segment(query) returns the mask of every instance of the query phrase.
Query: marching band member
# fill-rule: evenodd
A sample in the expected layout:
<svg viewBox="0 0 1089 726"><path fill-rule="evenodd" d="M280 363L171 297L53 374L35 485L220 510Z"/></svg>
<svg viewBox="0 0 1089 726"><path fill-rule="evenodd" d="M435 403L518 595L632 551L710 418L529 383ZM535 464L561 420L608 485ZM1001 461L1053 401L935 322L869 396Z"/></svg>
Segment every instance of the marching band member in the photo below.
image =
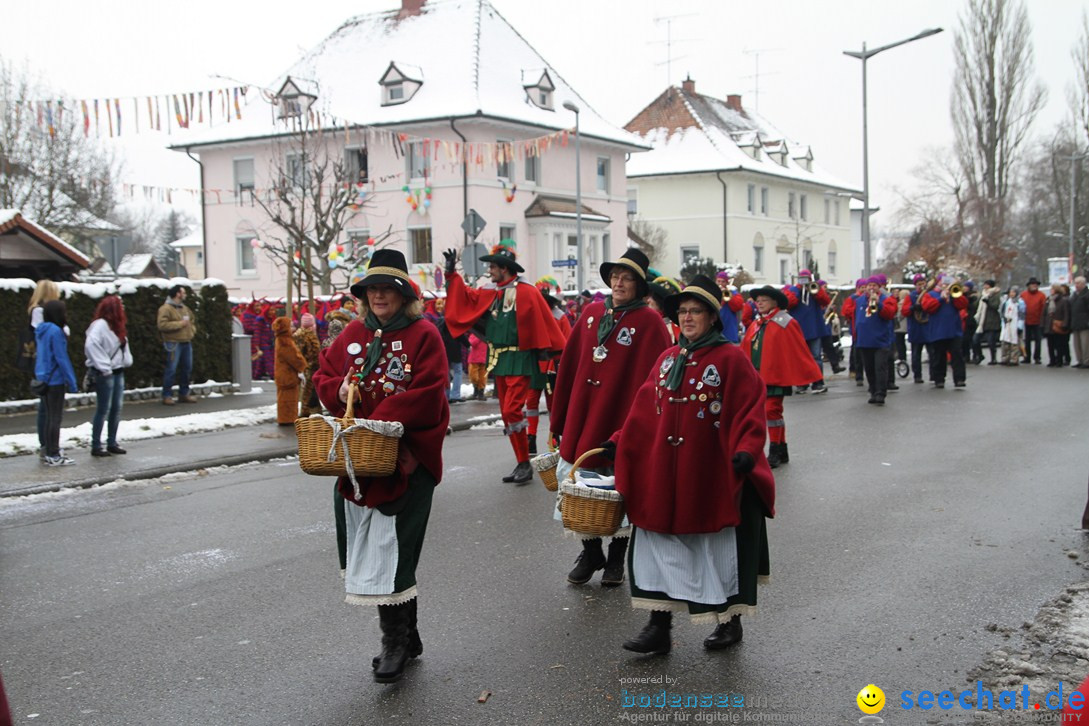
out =
<svg viewBox="0 0 1089 726"><path fill-rule="evenodd" d="M850 312L853 316L855 335L854 344L859 350L869 387L870 397L868 402L877 405L884 405L888 379L889 353L892 335L891 323L896 316L896 300L891 296L880 292L878 281L872 277L868 279L865 296L860 300L850 299L845 304L845 315L850 304Z"/></svg>
<svg viewBox="0 0 1089 726"><path fill-rule="evenodd" d="M719 314L723 325L723 334L731 343L738 343L740 339L740 333L738 315L745 303L738 292L732 290L729 281L729 273L724 270L716 273L716 282L722 291L724 300Z"/></svg>
<svg viewBox="0 0 1089 726"><path fill-rule="evenodd" d="M659 314L648 307L645 299L650 293L647 277L649 261L644 253L635 248L628 248L617 262L607 262L600 265L601 278L611 287L611 297L587 305L576 323L560 360L554 398L549 418L551 431L560 441L560 460L556 474L561 481L566 478L579 455L598 446L622 426L639 386L645 379L658 355L669 345L668 334ZM614 587L623 583L628 537L613 536L606 559L599 536L582 539L583 550L567 578L571 584L585 584L597 570L604 569L602 585ZM583 467L607 475L612 475L612 462L599 455L583 461Z"/></svg>
<svg viewBox="0 0 1089 726"><path fill-rule="evenodd" d="M451 248L444 253L447 291L445 323L452 337L458 338L483 319L488 346L488 370L495 375L495 382L505 433L509 438L516 460L516 468L502 481L522 484L531 481L532 471L529 462L528 425L523 411L528 396L530 377L540 371L540 363L563 349L564 341L560 328L544 299L533 285L517 276L525 270L517 261L514 241L503 240L479 260L489 263L491 286L480 289L469 288L456 270L457 252Z"/></svg>
<svg viewBox="0 0 1089 726"><path fill-rule="evenodd" d="M827 358L834 374L838 374L845 369L841 366L841 349L836 345L839 329L838 317L832 303L837 294L831 296L830 301L821 315L821 336L820 343L824 354ZM823 279L816 282L823 290L828 285Z"/></svg>
<svg viewBox="0 0 1089 726"><path fill-rule="evenodd" d="M766 422L770 443L767 460L772 469L790 461L786 439L783 398L791 395L793 386L804 386L820 379L821 371L815 364L798 322L784 310L788 302L785 294L768 285L751 292L759 314L747 330L741 346L766 385Z"/></svg>
<svg viewBox="0 0 1089 726"><path fill-rule="evenodd" d="M908 340L911 345L911 365L914 383L919 384L924 383L922 372L922 352L925 347L932 362L933 354L930 346L932 329L929 324L929 318L922 309L919 298L927 288L926 275L916 273L912 279L915 289L909 293L908 300L903 302L901 313L907 320L908 334Z"/></svg>
<svg viewBox="0 0 1089 726"><path fill-rule="evenodd" d="M890 345L889 346L889 357L888 359L886 389L888 391L896 391L900 389L896 383L895 360L896 360L895 335L895 315L892 320L888 321ZM891 293L888 287L888 279L885 274L874 274L873 278L877 284L879 294L889 294L899 304L899 298Z"/></svg>
<svg viewBox="0 0 1089 726"><path fill-rule="evenodd" d="M817 394L826 392L823 376L823 368L821 342L823 335L823 311L831 301L825 286L812 285L812 273L807 269L802 269L798 272L797 284L784 287L783 291L788 302L786 310L800 325L806 343L822 375L820 379L812 384L811 392ZM810 387L804 386L798 388L798 393L805 393Z"/></svg>
<svg viewBox="0 0 1089 726"><path fill-rule="evenodd" d="M954 277L948 275L942 277L933 290L921 296L920 304L924 312L930 316L929 324L933 326L931 332L931 370L935 388L944 388L947 366L947 354L951 359L954 384L956 388L966 387L966 372L962 344L963 330L959 311L967 308L968 302L967 295L952 295L949 288L956 282Z"/></svg>
<svg viewBox="0 0 1089 726"><path fill-rule="evenodd" d="M852 344L849 363L849 376L853 375L856 381L856 385L860 387L864 384L864 368L859 348L857 342L857 335L855 327L854 314L859 302L865 299L865 291L868 279L860 278L855 282L855 292L846 298L841 308L841 315L848 323L852 339Z"/></svg>
<svg viewBox="0 0 1089 726"><path fill-rule="evenodd" d="M739 346L729 345L719 329L720 291L710 278L698 274L690 285L666 300L666 310L683 330L678 344L664 351L637 392L631 414L610 440L615 444L616 488L624 497L633 532L630 584L633 608L651 611L649 623L622 647L641 654L662 654L670 652L673 613L688 612L694 623L717 623L703 647L718 651L742 640L741 615L756 610L758 581L769 574L766 518L774 515L774 479L764 455L764 384Z"/></svg>

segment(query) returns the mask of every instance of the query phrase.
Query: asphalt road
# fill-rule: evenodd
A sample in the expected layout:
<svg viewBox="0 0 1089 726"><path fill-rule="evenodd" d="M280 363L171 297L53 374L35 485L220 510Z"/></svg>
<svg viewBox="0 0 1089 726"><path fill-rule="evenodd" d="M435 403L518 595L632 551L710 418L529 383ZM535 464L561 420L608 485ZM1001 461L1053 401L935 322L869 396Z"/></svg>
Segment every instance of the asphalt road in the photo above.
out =
<svg viewBox="0 0 1089 726"><path fill-rule="evenodd" d="M399 685L373 684L368 660L380 648L376 613L344 604L335 553L328 481L303 476L291 462L256 465L216 475L0 501L0 663L17 724L610 724L641 716L652 723L753 722L857 724L856 693L869 682L883 687L890 706L881 714L889 724L967 723L966 715L901 710L899 692L965 688L967 672L1006 640L1001 631L1032 620L1041 604L1084 576L1078 560L1089 552L1078 525L1086 496L1088 371L972 367L967 392L904 384L883 409L868 405L853 383L834 378L828 395L788 399L786 415L792 462L777 471L778 517L770 523L772 583L761 591L761 615L745 619L745 640L731 652L707 653L699 643L711 628L680 622L670 656L640 659L618 647L645 619L629 607L626 588L572 587L564 581L578 548L549 517L551 496L537 483L519 488L498 481L513 465L508 446L495 429L456 434L446 440L446 478L437 490L420 572L420 626L426 650ZM740 694L745 708L624 708L624 696L672 694Z"/></svg>

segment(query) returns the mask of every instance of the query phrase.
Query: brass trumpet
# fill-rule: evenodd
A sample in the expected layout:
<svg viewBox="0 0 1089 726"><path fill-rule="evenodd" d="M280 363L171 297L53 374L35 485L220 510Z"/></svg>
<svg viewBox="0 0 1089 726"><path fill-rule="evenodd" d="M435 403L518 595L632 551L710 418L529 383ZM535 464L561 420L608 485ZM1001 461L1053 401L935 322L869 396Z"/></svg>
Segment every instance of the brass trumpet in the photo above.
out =
<svg viewBox="0 0 1089 726"><path fill-rule="evenodd" d="M964 292L963 285L959 282L954 282L949 286L948 290L950 297L954 298L958 298L963 296Z"/></svg>
<svg viewBox="0 0 1089 726"><path fill-rule="evenodd" d="M869 317L878 312L878 302L876 294L871 294L865 313L866 317Z"/></svg>
<svg viewBox="0 0 1089 726"><path fill-rule="evenodd" d="M820 285L816 282L811 282L808 287L810 294L817 294L820 290Z"/></svg>

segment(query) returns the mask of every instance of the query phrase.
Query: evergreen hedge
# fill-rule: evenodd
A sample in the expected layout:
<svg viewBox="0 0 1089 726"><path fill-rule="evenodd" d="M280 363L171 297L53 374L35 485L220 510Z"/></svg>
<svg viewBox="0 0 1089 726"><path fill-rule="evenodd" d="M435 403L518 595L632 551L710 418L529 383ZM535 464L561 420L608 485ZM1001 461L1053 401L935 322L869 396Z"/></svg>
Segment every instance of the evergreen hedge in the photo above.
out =
<svg viewBox="0 0 1089 726"><path fill-rule="evenodd" d="M189 291L185 304L194 312L197 333L193 341L194 368L192 380L196 383L212 380L229 382L231 375L232 312L225 287L221 281L209 279L202 282L197 294L188 280L142 279L93 284L79 283L59 283L66 306L70 333L68 352L80 382L85 371L84 352L85 332L93 317L95 307L106 294L120 294L126 311L128 338L134 361L133 366L126 370L126 389L161 386L164 354L157 327L157 310L165 302L168 289L174 284L185 284ZM21 400L31 398L28 389L29 377L14 367L20 329L30 324L26 310L36 282L26 279L0 279L0 308L9 324L0 327L0 351L9 351L0 357L0 400Z"/></svg>

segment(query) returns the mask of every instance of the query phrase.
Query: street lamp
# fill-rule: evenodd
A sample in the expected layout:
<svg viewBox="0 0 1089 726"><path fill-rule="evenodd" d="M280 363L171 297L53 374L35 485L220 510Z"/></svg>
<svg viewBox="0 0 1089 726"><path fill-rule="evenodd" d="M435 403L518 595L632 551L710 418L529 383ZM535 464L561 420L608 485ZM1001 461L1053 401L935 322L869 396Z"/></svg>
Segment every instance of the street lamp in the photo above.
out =
<svg viewBox="0 0 1089 726"><path fill-rule="evenodd" d="M843 51L844 54L862 61L862 71L863 139L863 202L864 206L861 222L864 258L864 268L863 275L868 277L871 273L871 254L869 220L868 144L867 131L867 85L866 62L869 58L883 51L942 32L943 28L932 28L923 31L912 37L873 49L868 49L864 41L861 51Z"/></svg>
<svg viewBox="0 0 1089 726"><path fill-rule="evenodd" d="M571 101L565 101L562 106L575 114L575 142L576 164L576 234L577 242L576 265L577 288L580 292L584 289L585 273L582 264L583 260L582 223L580 145L580 131L579 124L580 108Z"/></svg>
<svg viewBox="0 0 1089 726"><path fill-rule="evenodd" d="M1072 283L1074 276L1076 262L1074 254L1075 252L1075 216L1076 180L1077 162L1084 160L1089 158L1089 153L1083 154L1075 154L1064 158L1070 161L1071 165L1070 176L1070 196L1068 270L1068 281Z"/></svg>

